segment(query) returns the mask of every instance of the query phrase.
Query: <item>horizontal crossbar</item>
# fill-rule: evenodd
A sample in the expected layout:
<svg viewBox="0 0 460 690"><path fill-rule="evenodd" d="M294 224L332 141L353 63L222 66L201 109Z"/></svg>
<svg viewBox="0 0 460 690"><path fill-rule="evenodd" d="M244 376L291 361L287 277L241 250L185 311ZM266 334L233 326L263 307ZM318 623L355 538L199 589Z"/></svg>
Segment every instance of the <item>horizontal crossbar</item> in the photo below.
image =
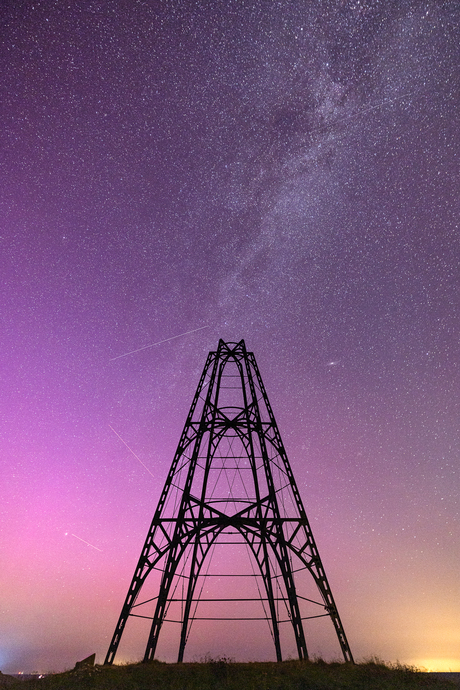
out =
<svg viewBox="0 0 460 690"><path fill-rule="evenodd" d="M258 598L192 598L191 601L194 602L234 602L265 601L269 601L269 598L256 597ZM172 599L168 599L168 601L173 602L185 602L188 600L185 598L174 598ZM274 597L273 600L276 601L288 601L287 597Z"/></svg>

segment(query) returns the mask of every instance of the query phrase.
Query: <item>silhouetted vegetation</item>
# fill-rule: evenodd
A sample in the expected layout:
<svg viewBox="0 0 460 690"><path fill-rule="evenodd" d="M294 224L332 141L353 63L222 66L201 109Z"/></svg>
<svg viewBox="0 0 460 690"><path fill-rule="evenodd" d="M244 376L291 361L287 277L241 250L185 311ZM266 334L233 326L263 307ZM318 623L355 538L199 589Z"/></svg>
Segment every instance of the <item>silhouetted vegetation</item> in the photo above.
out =
<svg viewBox="0 0 460 690"><path fill-rule="evenodd" d="M342 663L327 663L321 660L311 661L236 663L224 657L217 659L207 659L200 663L167 664L158 661L118 666L94 666L52 675L40 680L23 682L20 686L26 690L235 690L452 690L457 686L448 681L410 667L399 665L388 665L376 660L354 665Z"/></svg>

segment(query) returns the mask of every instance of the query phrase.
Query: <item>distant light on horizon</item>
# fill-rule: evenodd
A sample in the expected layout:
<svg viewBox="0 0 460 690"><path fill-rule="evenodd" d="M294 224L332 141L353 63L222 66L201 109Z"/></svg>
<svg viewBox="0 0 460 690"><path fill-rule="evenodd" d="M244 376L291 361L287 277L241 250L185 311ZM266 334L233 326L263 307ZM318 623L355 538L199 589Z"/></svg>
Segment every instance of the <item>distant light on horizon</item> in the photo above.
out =
<svg viewBox="0 0 460 690"><path fill-rule="evenodd" d="M444 658L440 657L440 658L409 659L406 663L410 666L412 665L420 670L425 670L428 672L460 672L460 658Z"/></svg>

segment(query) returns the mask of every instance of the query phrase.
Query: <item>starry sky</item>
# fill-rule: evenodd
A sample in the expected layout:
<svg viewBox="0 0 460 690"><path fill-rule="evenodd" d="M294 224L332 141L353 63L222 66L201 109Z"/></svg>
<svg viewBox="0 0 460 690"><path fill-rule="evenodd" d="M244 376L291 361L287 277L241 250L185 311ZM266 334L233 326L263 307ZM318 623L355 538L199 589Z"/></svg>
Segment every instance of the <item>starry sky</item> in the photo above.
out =
<svg viewBox="0 0 460 690"><path fill-rule="evenodd" d="M373 656L439 670L460 670L459 490L460 160L460 5L454 0L16 0L2 4L0 206L1 346L0 669L5 672L63 670L94 651L103 662L207 355L219 341L244 341L257 360L355 659ZM229 630L216 637L203 630L189 641L186 661L210 654L253 660L274 659L274 647L266 639ZM332 659L341 657L335 636L307 637L310 654ZM139 660L143 655L148 633L139 630L116 660ZM158 657L174 661L178 650L170 643Z"/></svg>

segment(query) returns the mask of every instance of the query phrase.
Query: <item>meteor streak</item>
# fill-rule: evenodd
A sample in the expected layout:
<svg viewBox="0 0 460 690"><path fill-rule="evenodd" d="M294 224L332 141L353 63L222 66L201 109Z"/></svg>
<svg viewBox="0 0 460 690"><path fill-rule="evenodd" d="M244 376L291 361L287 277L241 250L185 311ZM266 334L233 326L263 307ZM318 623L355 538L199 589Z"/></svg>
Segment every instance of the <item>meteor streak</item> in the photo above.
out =
<svg viewBox="0 0 460 690"><path fill-rule="evenodd" d="M418 92L414 91L392 98L386 99L374 105L369 106L357 111L356 112L338 119L336 122L339 122L352 119L358 116L383 107L388 104L394 103L396 102L412 96Z"/></svg>
<svg viewBox="0 0 460 690"><path fill-rule="evenodd" d="M109 423L109 428L113 431L122 442L134 456L147 471L151 476L155 478L155 477L149 469L142 461L138 456L128 445L122 438L113 428Z"/></svg>
<svg viewBox="0 0 460 690"><path fill-rule="evenodd" d="M71 535L89 546L101 552L102 552L102 550L87 541L76 535L72 533L71 534Z"/></svg>
<svg viewBox="0 0 460 690"><path fill-rule="evenodd" d="M172 340L210 327L211 326L207 325L181 334L179 334L171 337L142 347L132 351L122 354L110 359L109 361L113 361L141 351Z"/></svg>

